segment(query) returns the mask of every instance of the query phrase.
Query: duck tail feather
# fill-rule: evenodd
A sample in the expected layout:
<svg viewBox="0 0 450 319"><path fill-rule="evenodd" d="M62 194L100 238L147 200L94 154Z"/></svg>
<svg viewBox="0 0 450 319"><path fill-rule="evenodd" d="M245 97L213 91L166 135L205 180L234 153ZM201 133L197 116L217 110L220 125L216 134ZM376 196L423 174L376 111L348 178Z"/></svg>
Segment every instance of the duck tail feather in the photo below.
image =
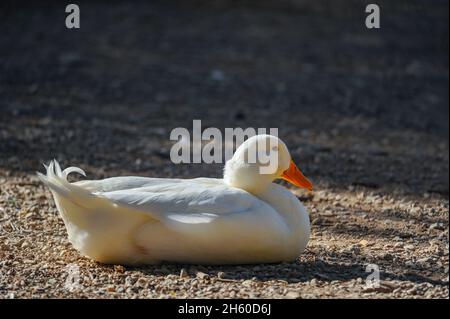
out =
<svg viewBox="0 0 450 319"><path fill-rule="evenodd" d="M86 207L94 200L99 198L89 191L81 187L68 182L66 177L71 173L78 173L84 176L86 176L85 172L81 168L75 167L69 167L63 170L61 168L59 164L55 159L47 165L43 164L46 169L46 175L39 172L37 172L38 177L44 184L48 186L53 193L54 196L60 196L73 202L78 205Z"/></svg>

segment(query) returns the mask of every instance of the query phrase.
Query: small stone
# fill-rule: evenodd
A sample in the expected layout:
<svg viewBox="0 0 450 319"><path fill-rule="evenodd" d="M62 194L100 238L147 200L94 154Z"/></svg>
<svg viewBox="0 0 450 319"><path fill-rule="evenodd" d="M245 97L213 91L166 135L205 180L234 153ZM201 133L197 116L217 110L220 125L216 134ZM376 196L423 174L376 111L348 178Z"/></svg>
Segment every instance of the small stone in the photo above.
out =
<svg viewBox="0 0 450 319"><path fill-rule="evenodd" d="M444 223L438 223L440 222L436 223L435 223L429 226L429 229L432 230L436 229L437 230L444 230L445 228L443 224Z"/></svg>
<svg viewBox="0 0 450 319"><path fill-rule="evenodd" d="M309 283L310 285L315 286L319 283L318 282L317 279L313 278Z"/></svg>
<svg viewBox="0 0 450 319"><path fill-rule="evenodd" d="M139 287L145 287L147 283L147 280L144 278L140 278L136 281L135 285Z"/></svg>
<svg viewBox="0 0 450 319"><path fill-rule="evenodd" d="M360 253L360 247L357 245L354 244L350 246L347 251L353 254L357 254L356 255Z"/></svg>
<svg viewBox="0 0 450 319"><path fill-rule="evenodd" d="M196 273L196 277L199 279L206 279L210 276L208 274L204 273L199 271L199 272Z"/></svg>
<svg viewBox="0 0 450 319"><path fill-rule="evenodd" d="M413 288L407 290L406 293L412 295L417 295L417 287L413 287Z"/></svg>
<svg viewBox="0 0 450 319"><path fill-rule="evenodd" d="M125 271L125 267L121 265L114 265L114 271L120 273L124 273Z"/></svg>
<svg viewBox="0 0 450 319"><path fill-rule="evenodd" d="M297 299L301 297L299 296L301 296L299 292L295 291L288 291L286 295L286 297L292 299Z"/></svg>
<svg viewBox="0 0 450 319"><path fill-rule="evenodd" d="M247 291L245 289L241 289L240 288L239 293L241 296L247 294Z"/></svg>
<svg viewBox="0 0 450 319"><path fill-rule="evenodd" d="M130 286L135 285L133 284L137 281L136 278L130 277L132 276L127 276L125 280L125 285Z"/></svg>
<svg viewBox="0 0 450 319"><path fill-rule="evenodd" d="M393 290L393 292L394 294L399 293L403 290L401 287L399 287Z"/></svg>
<svg viewBox="0 0 450 319"><path fill-rule="evenodd" d="M364 247L369 245L369 242L366 240L362 240L358 243L362 246L364 246Z"/></svg>
<svg viewBox="0 0 450 319"><path fill-rule="evenodd" d="M423 257L425 258L421 258L416 261L419 263L427 263L431 260L430 259L429 257Z"/></svg>
<svg viewBox="0 0 450 319"><path fill-rule="evenodd" d="M404 244L401 242L397 242L394 244L394 248L403 248Z"/></svg>
<svg viewBox="0 0 450 319"><path fill-rule="evenodd" d="M393 287L382 285L380 285L376 287L369 287L363 290L363 293L379 292L380 293L389 293L394 291Z"/></svg>
<svg viewBox="0 0 450 319"><path fill-rule="evenodd" d="M186 269L184 268L182 268L180 272L180 273L179 277L181 278L185 278L189 277L189 275Z"/></svg>
<svg viewBox="0 0 450 319"><path fill-rule="evenodd" d="M124 291L128 294L132 294L133 293L133 289L130 287L128 288Z"/></svg>
<svg viewBox="0 0 450 319"><path fill-rule="evenodd" d="M220 271L220 272L217 273L217 277L221 279L224 279L225 277L225 273Z"/></svg>

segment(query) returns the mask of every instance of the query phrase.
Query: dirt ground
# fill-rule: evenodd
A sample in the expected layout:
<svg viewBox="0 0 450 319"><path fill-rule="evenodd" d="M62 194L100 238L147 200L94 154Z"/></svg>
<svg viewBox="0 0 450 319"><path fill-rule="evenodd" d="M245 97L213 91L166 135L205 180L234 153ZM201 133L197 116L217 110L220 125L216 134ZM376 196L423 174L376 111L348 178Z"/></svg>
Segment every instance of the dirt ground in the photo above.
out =
<svg viewBox="0 0 450 319"><path fill-rule="evenodd" d="M64 5L57 2L2 1L0 8L0 222L0 298L185 298L189 297L262 298L448 298L449 258L448 1L377 1L381 8L381 30L365 29L365 1L226 1L135 1L130 3L105 1L78 1L81 11L81 30L66 30ZM312 194L291 188L307 206L312 223L312 238L306 251L296 262L270 265L214 266L164 264L159 266L131 267L101 265L80 256L67 240L66 231L49 192L36 178L35 171L43 169L42 164L56 157L64 166L74 165L83 168L91 179L122 175L173 177L221 176L222 165L191 164L175 165L169 160L170 132L175 127L192 128L192 119L201 119L203 127L276 127L291 150L294 159L317 187ZM368 263L379 266L381 287L369 288L366 284ZM72 268L80 270L79 286L66 286Z"/></svg>

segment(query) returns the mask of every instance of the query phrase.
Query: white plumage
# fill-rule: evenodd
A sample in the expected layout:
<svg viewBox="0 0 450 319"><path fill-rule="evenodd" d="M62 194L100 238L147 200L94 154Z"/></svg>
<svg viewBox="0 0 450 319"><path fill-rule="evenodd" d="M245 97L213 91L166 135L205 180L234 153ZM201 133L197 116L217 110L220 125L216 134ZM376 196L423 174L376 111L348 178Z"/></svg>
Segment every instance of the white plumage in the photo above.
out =
<svg viewBox="0 0 450 319"><path fill-rule="evenodd" d="M283 187L271 182L276 178L284 178L299 186L311 188L309 182L292 163L286 147L278 138L268 135L258 135L243 143L225 167L225 178L172 179L137 177L116 177L95 181L86 180L73 183L67 182L67 175L72 172L85 173L80 169L73 166L62 171L57 161L50 162L46 175L38 173L39 177L50 189L67 229L70 241L80 253L100 262L130 264L155 263L164 261L188 263L221 264L240 264L287 261L296 259L306 246L310 235L309 218L305 208L293 194ZM252 164L246 163L243 155L250 144L259 139L276 139L280 146L279 155L279 167L272 177L255 173L258 163ZM237 186L242 178L247 179ZM251 187L241 185L256 185Z"/></svg>

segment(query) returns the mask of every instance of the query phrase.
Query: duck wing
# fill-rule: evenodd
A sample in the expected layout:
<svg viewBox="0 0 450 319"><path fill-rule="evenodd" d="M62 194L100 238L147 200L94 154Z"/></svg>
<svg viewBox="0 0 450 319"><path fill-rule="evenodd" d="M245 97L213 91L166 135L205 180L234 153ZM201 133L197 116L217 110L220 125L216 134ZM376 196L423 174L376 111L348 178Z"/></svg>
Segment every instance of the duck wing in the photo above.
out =
<svg viewBox="0 0 450 319"><path fill-rule="evenodd" d="M94 192L109 192L147 187L163 184L167 179L161 178L140 177L134 176L123 176L119 177L113 177L100 180L84 180L73 183L75 185L83 188L89 191ZM175 179L172 181L179 181L181 180Z"/></svg>
<svg viewBox="0 0 450 319"><path fill-rule="evenodd" d="M119 206L128 210L147 214L157 219L168 227L175 231L197 236L207 237L220 231L232 233L243 232L264 233L270 237L267 233L272 231L278 233L288 233L289 229L282 217L267 203L247 192L224 184L221 179L200 178L187 180L160 179L158 183L133 189L119 190L108 192L103 192L98 195L109 200Z"/></svg>

